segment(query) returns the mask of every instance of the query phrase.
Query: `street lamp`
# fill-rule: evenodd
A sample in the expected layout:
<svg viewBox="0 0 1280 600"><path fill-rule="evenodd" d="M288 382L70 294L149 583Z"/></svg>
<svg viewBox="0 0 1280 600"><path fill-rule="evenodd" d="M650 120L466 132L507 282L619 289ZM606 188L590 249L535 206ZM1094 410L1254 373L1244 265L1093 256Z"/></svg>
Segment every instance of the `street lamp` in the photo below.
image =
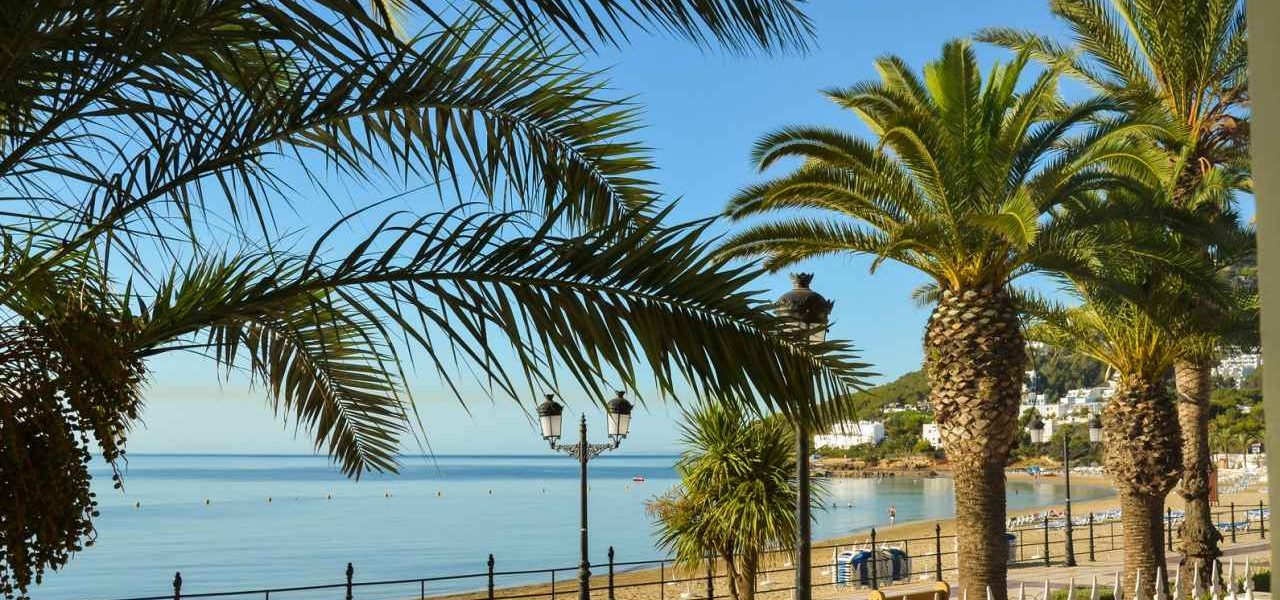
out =
<svg viewBox="0 0 1280 600"><path fill-rule="evenodd" d="M794 566L795 576L796 600L811 600L811 547L810 476L809 461L811 437L809 432L802 423L796 422L796 441L798 492L796 508L797 532ZM776 314L789 321L789 325L813 343L825 342L833 302L809 288L813 275L809 273L792 273L793 289L782 295L776 303Z"/></svg>
<svg viewBox="0 0 1280 600"><path fill-rule="evenodd" d="M1029 425L1028 424L1027 431L1030 436L1030 440L1032 444L1042 444L1044 441L1044 437L1045 425L1037 413Z"/></svg>
<svg viewBox="0 0 1280 600"><path fill-rule="evenodd" d="M1094 414L1091 418L1088 423L1089 440L1091 444L1098 444L1102 442L1103 429L1102 428L1102 423L1098 415Z"/></svg>
<svg viewBox="0 0 1280 600"><path fill-rule="evenodd" d="M608 435L612 442L605 444L588 444L585 412L581 417L579 427L579 443L563 445L557 443L562 431L563 406L554 400L554 396L548 393L544 402L537 407L542 435L553 450L565 453L579 461L580 469L580 545L579 600L590 600L589 589L590 567L588 545L587 463L602 453L619 447L622 440L628 436L633 405L625 399L624 392L620 391L607 405L608 419Z"/></svg>
<svg viewBox="0 0 1280 600"><path fill-rule="evenodd" d="M1077 565L1074 554L1072 505L1070 476L1071 472L1071 457L1069 447L1071 435L1071 428L1064 428L1062 452L1065 492L1065 500L1064 505L1065 511L1065 566L1072 567ZM1045 426L1037 414L1033 421L1029 424L1027 429L1033 444L1045 443ZM1102 441L1102 425L1098 416L1094 415L1088 422L1089 442L1094 445Z"/></svg>

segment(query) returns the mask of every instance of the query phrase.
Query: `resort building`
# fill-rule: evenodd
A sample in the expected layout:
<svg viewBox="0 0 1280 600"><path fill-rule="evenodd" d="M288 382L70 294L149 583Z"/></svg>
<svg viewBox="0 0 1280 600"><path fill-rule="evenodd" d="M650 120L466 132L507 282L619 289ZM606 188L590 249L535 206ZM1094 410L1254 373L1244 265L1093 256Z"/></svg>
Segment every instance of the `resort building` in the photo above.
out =
<svg viewBox="0 0 1280 600"><path fill-rule="evenodd" d="M941 450L943 446L939 427L937 423L926 423L922 425L922 431L921 438L925 441L933 448Z"/></svg>
<svg viewBox="0 0 1280 600"><path fill-rule="evenodd" d="M883 421L847 421L836 424L828 433L816 435L814 441L814 448L824 448L847 449L855 446L879 444L886 437Z"/></svg>
<svg viewBox="0 0 1280 600"><path fill-rule="evenodd" d="M1213 370L1213 375L1232 380L1237 387L1261 366L1262 360L1261 353L1241 353L1226 357Z"/></svg>

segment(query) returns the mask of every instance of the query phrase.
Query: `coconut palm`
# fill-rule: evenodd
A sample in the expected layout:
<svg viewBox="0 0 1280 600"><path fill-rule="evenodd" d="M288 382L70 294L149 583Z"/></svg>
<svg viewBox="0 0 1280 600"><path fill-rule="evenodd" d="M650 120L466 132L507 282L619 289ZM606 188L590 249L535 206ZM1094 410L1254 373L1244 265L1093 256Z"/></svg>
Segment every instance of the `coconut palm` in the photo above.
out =
<svg viewBox="0 0 1280 600"><path fill-rule="evenodd" d="M681 482L674 490L649 502L646 510L657 519L659 545L674 553L677 565L693 571L710 556L718 557L727 569L731 593L735 600L751 600L755 597L756 579L767 551L785 549L795 541L798 484L793 433L791 427L779 419L756 419L723 405L710 404L686 414L681 426L684 451L676 466Z"/></svg>
<svg viewBox="0 0 1280 600"><path fill-rule="evenodd" d="M1006 29L981 31L978 38L1020 51L1029 51L1048 64L1110 96L1126 99L1130 111L1160 125L1149 130L1148 142L1165 157L1165 166L1154 173L1165 198L1181 208L1197 208L1205 221L1219 219L1224 205L1197 201L1197 191L1206 187L1206 178L1215 177L1243 190L1250 188L1248 153L1248 106L1247 51L1244 3L1238 0L1177 0L1154 2L1146 0L1050 0L1050 9L1073 32L1071 44L1061 44L1043 35ZM1219 535L1212 522L1209 508L1207 423L1211 370L1224 339L1239 333L1220 329L1223 323L1248 323L1251 319L1232 318L1229 308L1205 306L1190 296L1181 305L1203 313L1219 312L1215 317L1197 319L1185 314L1181 321L1207 324L1204 330L1186 332L1190 339L1219 338L1219 343L1183 344L1189 352L1177 362L1180 418L1184 424L1183 455L1185 463L1181 492L1187 504L1184 550L1206 569L1220 553L1217 546Z"/></svg>
<svg viewBox="0 0 1280 600"><path fill-rule="evenodd" d="M958 41L946 44L941 58L925 66L923 80L895 56L876 61L881 80L825 92L830 99L854 112L877 138L872 143L830 128L791 127L767 135L757 143L753 157L762 170L789 156L805 160L793 173L745 189L731 203L727 212L737 219L790 209L819 210L825 218L785 218L748 227L725 242L723 256L765 256L765 267L776 270L809 258L835 254L864 254L875 258L871 268L891 259L927 274L933 282L919 293L936 303L923 341L932 400L946 449L954 464L959 544L970 551L960 566L960 585L972 596L1005 598L1007 547L1002 543L1006 509L1004 469L1013 443L1026 354L1017 310L1007 288L1014 278L1042 269L1088 269L1093 241L1073 224L1051 218L1058 206L1111 184L1109 176L1093 166L1102 149L1131 125L1114 121L1080 139L1072 139L1077 127L1113 107L1105 98L1068 106L1057 97L1058 74L1051 70L1024 81L1025 53L1008 64L995 64L984 79L969 43Z"/></svg>
<svg viewBox="0 0 1280 600"><path fill-rule="evenodd" d="M6 205L2 211L0 393L0 592L13 596L92 541L94 506L85 468L92 440L109 461L122 455L125 435L140 415L149 357L182 350L204 353L226 369L247 370L264 388L278 412L310 432L348 475L393 468L415 416L402 373L402 353L416 351L453 387L457 371L473 370L490 394L518 397L575 383L596 394L605 379L636 387L640 365L649 366L664 393L686 378L697 393L817 421L826 409L790 399L826 396L839 405L857 370L839 342L812 350L787 336L743 290L752 273L706 261L700 224L665 228L652 186L641 177L651 162L631 136L636 109L605 94L603 78L577 67L575 47L624 40L623 21L734 49L802 48L810 27L791 0L599 3L592 0L474 0L461 14L432 12L427 2L250 2L246 0L143 0L135 2L32 2L0 20L0 185ZM421 218L360 213L334 226L359 231L370 218L373 232L344 251L333 229L310 236L314 249L297 253L274 215L283 210L302 212L329 193L321 183L333 175L364 185L417 178L436 186L438 199L474 194L490 204L528 209L523 213L453 212ZM424 30L408 35L385 6L414 8L429 17ZM312 195L280 174L290 167L317 184ZM513 358L489 346L498 340L510 346Z"/></svg>

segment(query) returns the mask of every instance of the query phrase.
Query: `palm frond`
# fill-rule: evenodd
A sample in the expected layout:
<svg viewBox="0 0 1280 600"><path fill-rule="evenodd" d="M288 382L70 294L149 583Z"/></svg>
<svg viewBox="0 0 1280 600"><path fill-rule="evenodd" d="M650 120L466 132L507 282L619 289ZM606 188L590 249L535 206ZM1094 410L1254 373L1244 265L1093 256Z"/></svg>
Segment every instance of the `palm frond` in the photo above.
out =
<svg viewBox="0 0 1280 600"><path fill-rule="evenodd" d="M849 413L850 390L859 389L867 372L847 342L833 341L811 347L766 310L770 306L745 290L758 273L711 260L701 237L708 223L675 225L620 223L579 236L556 237L550 224L531 226L522 213L468 214L456 211L415 219L389 218L346 256L331 261L314 252L308 256L247 258L196 266L177 273L148 310L139 344L149 354L190 347L184 340L197 336L224 365L234 363L234 348L249 348L250 365L267 381L283 407L314 428L317 436L350 469L388 466L380 452L395 446L390 439L356 440L365 423L386 431L384 419L405 418L395 348L417 349L451 386L458 376L455 359L479 374L481 387L518 401L572 382L602 403L614 387L640 388L640 364L649 368L662 395L675 398L682 381L699 397L719 399L749 413L781 412L800 422L825 423ZM349 415L344 423L324 416L331 413ZM333 402L353 404L351 410L328 406ZM502 345L511 351L509 359L498 356ZM297 313L302 323L280 320ZM317 250L328 245L327 236L316 243Z"/></svg>
<svg viewBox="0 0 1280 600"><path fill-rule="evenodd" d="M470 0L474 4L495 15L509 13L528 28L545 21L573 40L591 46L598 41L614 46L627 41L627 27L654 28L708 47L718 44L736 52L746 52L757 48L766 51L805 51L813 36L813 25L801 9L804 0L682 0L655 2L647 0Z"/></svg>

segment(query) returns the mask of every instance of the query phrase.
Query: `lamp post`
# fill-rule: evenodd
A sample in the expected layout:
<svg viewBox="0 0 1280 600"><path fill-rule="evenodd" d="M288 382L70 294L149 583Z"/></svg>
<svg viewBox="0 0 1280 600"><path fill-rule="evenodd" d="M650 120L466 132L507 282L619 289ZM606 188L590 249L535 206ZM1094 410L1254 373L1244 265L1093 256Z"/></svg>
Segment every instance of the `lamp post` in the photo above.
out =
<svg viewBox="0 0 1280 600"><path fill-rule="evenodd" d="M1064 513L1065 519L1065 566L1072 567L1077 565L1074 554L1071 490L1070 474L1071 470L1071 459L1070 448L1071 428L1064 428L1062 450L1065 491ZM1037 414L1034 419L1027 427L1033 444L1045 443L1045 426ZM1101 442L1102 432L1101 422L1097 415L1093 415L1088 422L1089 440L1092 445Z"/></svg>
<svg viewBox="0 0 1280 600"><path fill-rule="evenodd" d="M798 490L796 509L797 531L794 565L795 569L795 600L811 600L811 560L810 467L809 462L811 433L802 423L796 422L796 447ZM779 316L789 320L792 327L813 343L825 342L833 302L809 288L813 275L809 273L792 273L793 289L782 295L776 303L776 312Z"/></svg>
<svg viewBox="0 0 1280 600"><path fill-rule="evenodd" d="M608 404L607 430L611 442L604 444L588 444L585 412L581 417L579 425L579 442L574 444L558 444L557 440L561 437L563 406L555 401L553 395L547 394L544 402L537 408L543 437L553 450L565 453L579 461L580 469L580 543L579 600L590 600L589 589L590 572L588 534L588 474L587 465L590 460L607 451L618 448L628 433L633 405L624 398L624 393L620 391Z"/></svg>

